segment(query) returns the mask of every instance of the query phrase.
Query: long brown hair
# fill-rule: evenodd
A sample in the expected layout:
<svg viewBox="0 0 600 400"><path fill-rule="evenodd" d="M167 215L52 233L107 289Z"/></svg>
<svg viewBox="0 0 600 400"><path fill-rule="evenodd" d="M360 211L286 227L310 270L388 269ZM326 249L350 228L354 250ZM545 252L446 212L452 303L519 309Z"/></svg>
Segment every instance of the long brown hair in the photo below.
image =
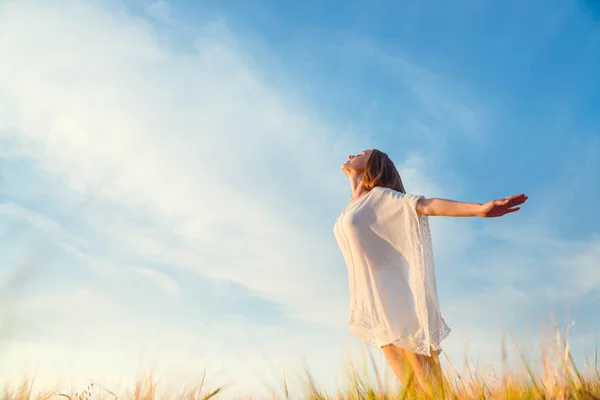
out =
<svg viewBox="0 0 600 400"><path fill-rule="evenodd" d="M371 154L366 167L363 178L363 185L365 189L369 191L375 187L386 187L406 194L400 175L393 162L385 152L374 149Z"/></svg>

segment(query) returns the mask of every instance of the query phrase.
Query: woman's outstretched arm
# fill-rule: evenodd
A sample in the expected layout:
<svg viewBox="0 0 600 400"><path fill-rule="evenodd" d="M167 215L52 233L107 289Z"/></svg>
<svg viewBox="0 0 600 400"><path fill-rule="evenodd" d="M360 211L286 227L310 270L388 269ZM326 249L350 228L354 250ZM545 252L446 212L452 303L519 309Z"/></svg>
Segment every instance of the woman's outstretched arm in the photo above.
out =
<svg viewBox="0 0 600 400"><path fill-rule="evenodd" d="M417 213L432 216L472 217L478 216L488 218L495 217L499 217L519 210L521 205L529 198L524 194L519 194L481 204L477 203L469 203L437 198L428 199L424 198L419 199L416 207Z"/></svg>

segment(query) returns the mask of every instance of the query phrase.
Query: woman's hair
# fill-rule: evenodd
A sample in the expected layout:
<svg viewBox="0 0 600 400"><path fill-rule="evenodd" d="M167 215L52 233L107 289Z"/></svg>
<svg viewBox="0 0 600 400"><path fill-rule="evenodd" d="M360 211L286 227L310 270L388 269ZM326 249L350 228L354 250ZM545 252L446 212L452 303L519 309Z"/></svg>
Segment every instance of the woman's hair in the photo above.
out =
<svg viewBox="0 0 600 400"><path fill-rule="evenodd" d="M367 163L363 178L363 185L368 192L375 187L384 187L392 189L402 193L406 193L400 175L392 161L386 153L375 149L373 150Z"/></svg>

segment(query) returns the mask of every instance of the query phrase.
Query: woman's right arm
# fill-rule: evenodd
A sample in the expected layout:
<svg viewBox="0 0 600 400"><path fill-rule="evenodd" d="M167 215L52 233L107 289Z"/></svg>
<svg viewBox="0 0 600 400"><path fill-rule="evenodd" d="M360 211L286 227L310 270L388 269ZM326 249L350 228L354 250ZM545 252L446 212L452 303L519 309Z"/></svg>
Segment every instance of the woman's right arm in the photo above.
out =
<svg viewBox="0 0 600 400"><path fill-rule="evenodd" d="M520 210L518 206L524 203L529 198L524 194L520 194L500 199L491 201L484 204L463 202L437 198L428 199L424 198L419 199L416 206L417 213L429 216L476 217L477 216L487 218L498 217Z"/></svg>

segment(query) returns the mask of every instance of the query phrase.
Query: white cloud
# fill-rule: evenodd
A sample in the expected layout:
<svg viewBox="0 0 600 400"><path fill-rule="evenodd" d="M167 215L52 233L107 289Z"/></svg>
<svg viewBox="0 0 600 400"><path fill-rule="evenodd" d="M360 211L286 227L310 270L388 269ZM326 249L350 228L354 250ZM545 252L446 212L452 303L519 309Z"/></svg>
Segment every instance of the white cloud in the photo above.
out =
<svg viewBox="0 0 600 400"><path fill-rule="evenodd" d="M319 172L331 168L325 125L310 121L300 109L286 106L284 97L261 83L260 74L244 64L244 56L226 44L230 39L225 26L209 27L197 41L197 53L178 56L159 46L147 24L121 14L117 17L89 2L5 4L1 17L2 37L20 37L20 42L0 40L3 57L2 87L7 95L3 102L12 114L3 116L15 133L20 152L29 155L47 174L63 177L63 185L56 190L76 191L95 200L90 203L116 204L125 212L135 210L159 229L160 235L180 244L177 259L170 259L172 247L162 254L164 261L194 270L209 277L237 281L307 317L316 311L304 302L305 288L315 284L323 293L332 291L330 276L339 276L334 267L325 272L320 265L330 265L336 249L307 235L298 214L288 212L304 204L288 186L289 179L298 181L297 190L309 192L312 185L320 188L310 194L325 200L325 206L341 196L321 180L332 178ZM114 242L129 238L146 242L153 237L133 224L133 230L115 231ZM304 209L316 221L321 209ZM122 219L122 214L112 214L106 221ZM322 321L332 321L332 314L320 316ZM44 13L32 12L33 6L44 8ZM98 211L91 205L85 213Z"/></svg>
<svg viewBox="0 0 600 400"><path fill-rule="evenodd" d="M88 247L86 241L67 232L55 221L41 214L16 204L9 202L4 203L0 203L0 215L11 218L17 218L26 221L48 237L54 240L54 242L68 252L79 255L86 251Z"/></svg>
<svg viewBox="0 0 600 400"><path fill-rule="evenodd" d="M181 286L177 281L166 274L157 270L143 267L132 267L131 270L135 273L146 279L154 285L171 299L177 301L181 301Z"/></svg>
<svg viewBox="0 0 600 400"><path fill-rule="evenodd" d="M490 280L497 283L528 282L532 285L531 291L540 291L545 296L544 300L554 301L560 299L576 298L597 289L600 282L600 274L597 261L600 254L600 241L597 235L574 239L565 238L555 232L546 229L546 219L534 220L526 218L509 221L501 221L486 226L482 232L486 236L501 242L504 246L491 249L487 253L488 260L486 267L472 273L487 274ZM505 251L508 246L512 251Z"/></svg>
<svg viewBox="0 0 600 400"><path fill-rule="evenodd" d="M600 288L600 237L596 236L578 245L574 253L563 257L557 261L562 265L562 272L563 276L573 283L571 294L573 296L581 295Z"/></svg>

